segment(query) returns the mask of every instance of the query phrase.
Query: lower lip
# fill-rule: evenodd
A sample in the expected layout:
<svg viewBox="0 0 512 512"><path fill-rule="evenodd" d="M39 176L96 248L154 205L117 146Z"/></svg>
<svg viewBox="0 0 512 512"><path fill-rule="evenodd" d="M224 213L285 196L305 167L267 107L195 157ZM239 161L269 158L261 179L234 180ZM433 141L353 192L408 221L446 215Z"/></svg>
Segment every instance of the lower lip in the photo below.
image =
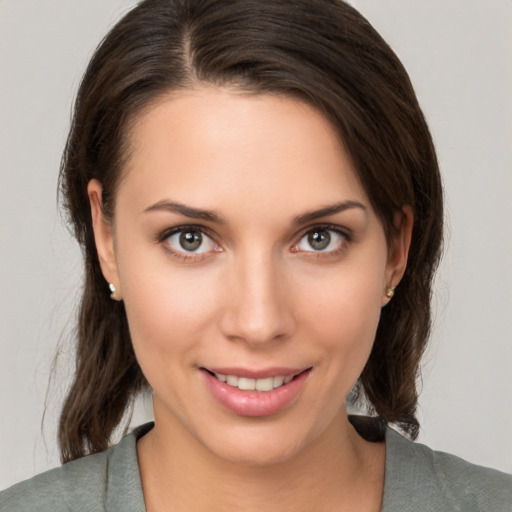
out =
<svg viewBox="0 0 512 512"><path fill-rule="evenodd" d="M206 379L207 384L211 392L217 401L229 411L237 415L253 417L262 416L268 416L277 413L285 408L296 398L303 388L311 370L306 370L297 376L290 382L272 390L267 392L241 390L219 380L206 371L202 372Z"/></svg>

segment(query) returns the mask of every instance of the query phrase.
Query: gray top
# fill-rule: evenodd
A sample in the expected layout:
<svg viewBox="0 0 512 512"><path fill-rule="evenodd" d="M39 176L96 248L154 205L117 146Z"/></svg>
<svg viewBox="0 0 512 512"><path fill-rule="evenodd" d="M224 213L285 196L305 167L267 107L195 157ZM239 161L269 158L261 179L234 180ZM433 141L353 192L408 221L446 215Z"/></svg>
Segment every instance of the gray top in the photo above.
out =
<svg viewBox="0 0 512 512"><path fill-rule="evenodd" d="M432 451L428 447L410 441L388 428L385 433L386 447L386 459L384 497L381 512L445 512L452 511L475 512L512 512L512 475L470 464L457 457L445 453ZM120 443L104 452L82 458L18 484L0 493L0 512L94 512L98 511L146 512L137 458L136 441L152 428L152 423L136 428L133 433L123 438Z"/></svg>

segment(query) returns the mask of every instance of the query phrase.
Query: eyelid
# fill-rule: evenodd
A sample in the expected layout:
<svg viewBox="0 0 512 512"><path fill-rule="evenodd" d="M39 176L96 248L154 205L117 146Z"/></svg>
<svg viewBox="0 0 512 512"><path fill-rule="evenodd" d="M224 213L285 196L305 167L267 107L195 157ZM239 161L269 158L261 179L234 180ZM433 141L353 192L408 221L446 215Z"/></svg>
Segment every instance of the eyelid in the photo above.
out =
<svg viewBox="0 0 512 512"><path fill-rule="evenodd" d="M155 239L155 241L160 242L164 241L174 234L186 231L193 231L198 232L210 238L215 241L215 237L212 233L211 230L201 225L187 224L185 225L180 225L164 229L164 230L159 233Z"/></svg>
<svg viewBox="0 0 512 512"><path fill-rule="evenodd" d="M296 248L302 239L307 235L315 231L332 231L344 237L344 239L338 248L328 251L315 251L314 249L308 250L304 250L298 249L291 252L299 253L307 253L315 255L315 257L320 257L323 255L327 256L332 255L336 255L346 247L350 243L353 241L353 235L351 230L336 224L323 223L310 226L304 229L297 235L296 240L292 247Z"/></svg>
<svg viewBox="0 0 512 512"><path fill-rule="evenodd" d="M155 239L155 242L161 244L166 252L173 257L182 261L191 261L195 262L200 261L216 252L221 252L221 249L210 229L200 225L186 224L188 225L180 225L168 228L159 233ZM186 231L197 232L208 238L215 247L213 250L201 252L189 252L185 250L180 250L173 247L169 244L165 243L170 237L179 233L188 232Z"/></svg>
<svg viewBox="0 0 512 512"><path fill-rule="evenodd" d="M202 225L189 224L171 227L163 230L156 236L154 241L163 245L165 250L177 259L198 261L217 252L222 252L223 250L216 240L216 235L208 228ZM292 252L299 253L304 253L318 257L326 256L326 257L339 255L354 239L352 230L338 224L324 223L320 223L303 228L295 238L295 242L292 245ZM198 232L209 238L217 247L212 251L200 252L199 253L176 250L164 242L173 235L183 232L188 230ZM301 250L302 249L293 250L299 244L303 237L316 230L332 231L344 237L344 239L338 248L329 251Z"/></svg>
<svg viewBox="0 0 512 512"><path fill-rule="evenodd" d="M326 223L321 223L317 224L314 224L300 230L296 237L298 241L307 234L316 231L324 230L327 231L334 231L344 236L348 239L351 239L353 235L351 229L345 227L338 224Z"/></svg>

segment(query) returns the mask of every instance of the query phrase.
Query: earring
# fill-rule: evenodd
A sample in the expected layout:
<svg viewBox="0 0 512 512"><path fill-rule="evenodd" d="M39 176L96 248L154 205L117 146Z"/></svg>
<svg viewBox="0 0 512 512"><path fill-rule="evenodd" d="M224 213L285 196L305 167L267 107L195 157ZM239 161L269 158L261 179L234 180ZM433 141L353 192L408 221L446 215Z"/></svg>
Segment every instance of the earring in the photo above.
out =
<svg viewBox="0 0 512 512"><path fill-rule="evenodd" d="M114 284L113 283L109 283L109 287L111 294L110 293L110 298L114 300L118 300L116 297L116 288Z"/></svg>
<svg viewBox="0 0 512 512"><path fill-rule="evenodd" d="M386 297L390 298L391 299L394 295L396 286L391 286L387 288L385 293Z"/></svg>

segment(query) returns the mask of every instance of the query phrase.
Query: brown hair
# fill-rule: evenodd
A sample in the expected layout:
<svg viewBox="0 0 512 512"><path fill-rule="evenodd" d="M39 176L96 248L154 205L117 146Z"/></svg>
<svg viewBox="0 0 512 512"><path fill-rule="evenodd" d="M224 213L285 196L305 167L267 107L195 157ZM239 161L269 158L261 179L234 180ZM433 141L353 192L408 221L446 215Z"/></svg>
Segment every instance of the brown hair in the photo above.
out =
<svg viewBox="0 0 512 512"><path fill-rule="evenodd" d="M78 91L73 121L62 161L60 183L64 206L85 256L85 280L77 328L76 372L60 418L59 438L63 462L105 449L134 396L147 385L133 353L123 302L112 301L98 263L86 186L92 178L103 184L103 207L108 218L113 215L116 190L127 154L127 133L132 122L148 105L167 92L200 84L230 86L260 94L268 93L292 96L312 104L331 120L353 160L358 176L389 238L392 232L394 215L405 205L412 206L415 220L408 267L393 300L383 309L373 349L359 380L359 388L375 414L384 421L397 424L414 438L418 433L416 384L420 359L429 335L431 287L441 248L443 213L442 189L433 142L407 74L395 54L371 26L356 10L340 0L145 0L132 10L110 31L93 56Z"/></svg>

